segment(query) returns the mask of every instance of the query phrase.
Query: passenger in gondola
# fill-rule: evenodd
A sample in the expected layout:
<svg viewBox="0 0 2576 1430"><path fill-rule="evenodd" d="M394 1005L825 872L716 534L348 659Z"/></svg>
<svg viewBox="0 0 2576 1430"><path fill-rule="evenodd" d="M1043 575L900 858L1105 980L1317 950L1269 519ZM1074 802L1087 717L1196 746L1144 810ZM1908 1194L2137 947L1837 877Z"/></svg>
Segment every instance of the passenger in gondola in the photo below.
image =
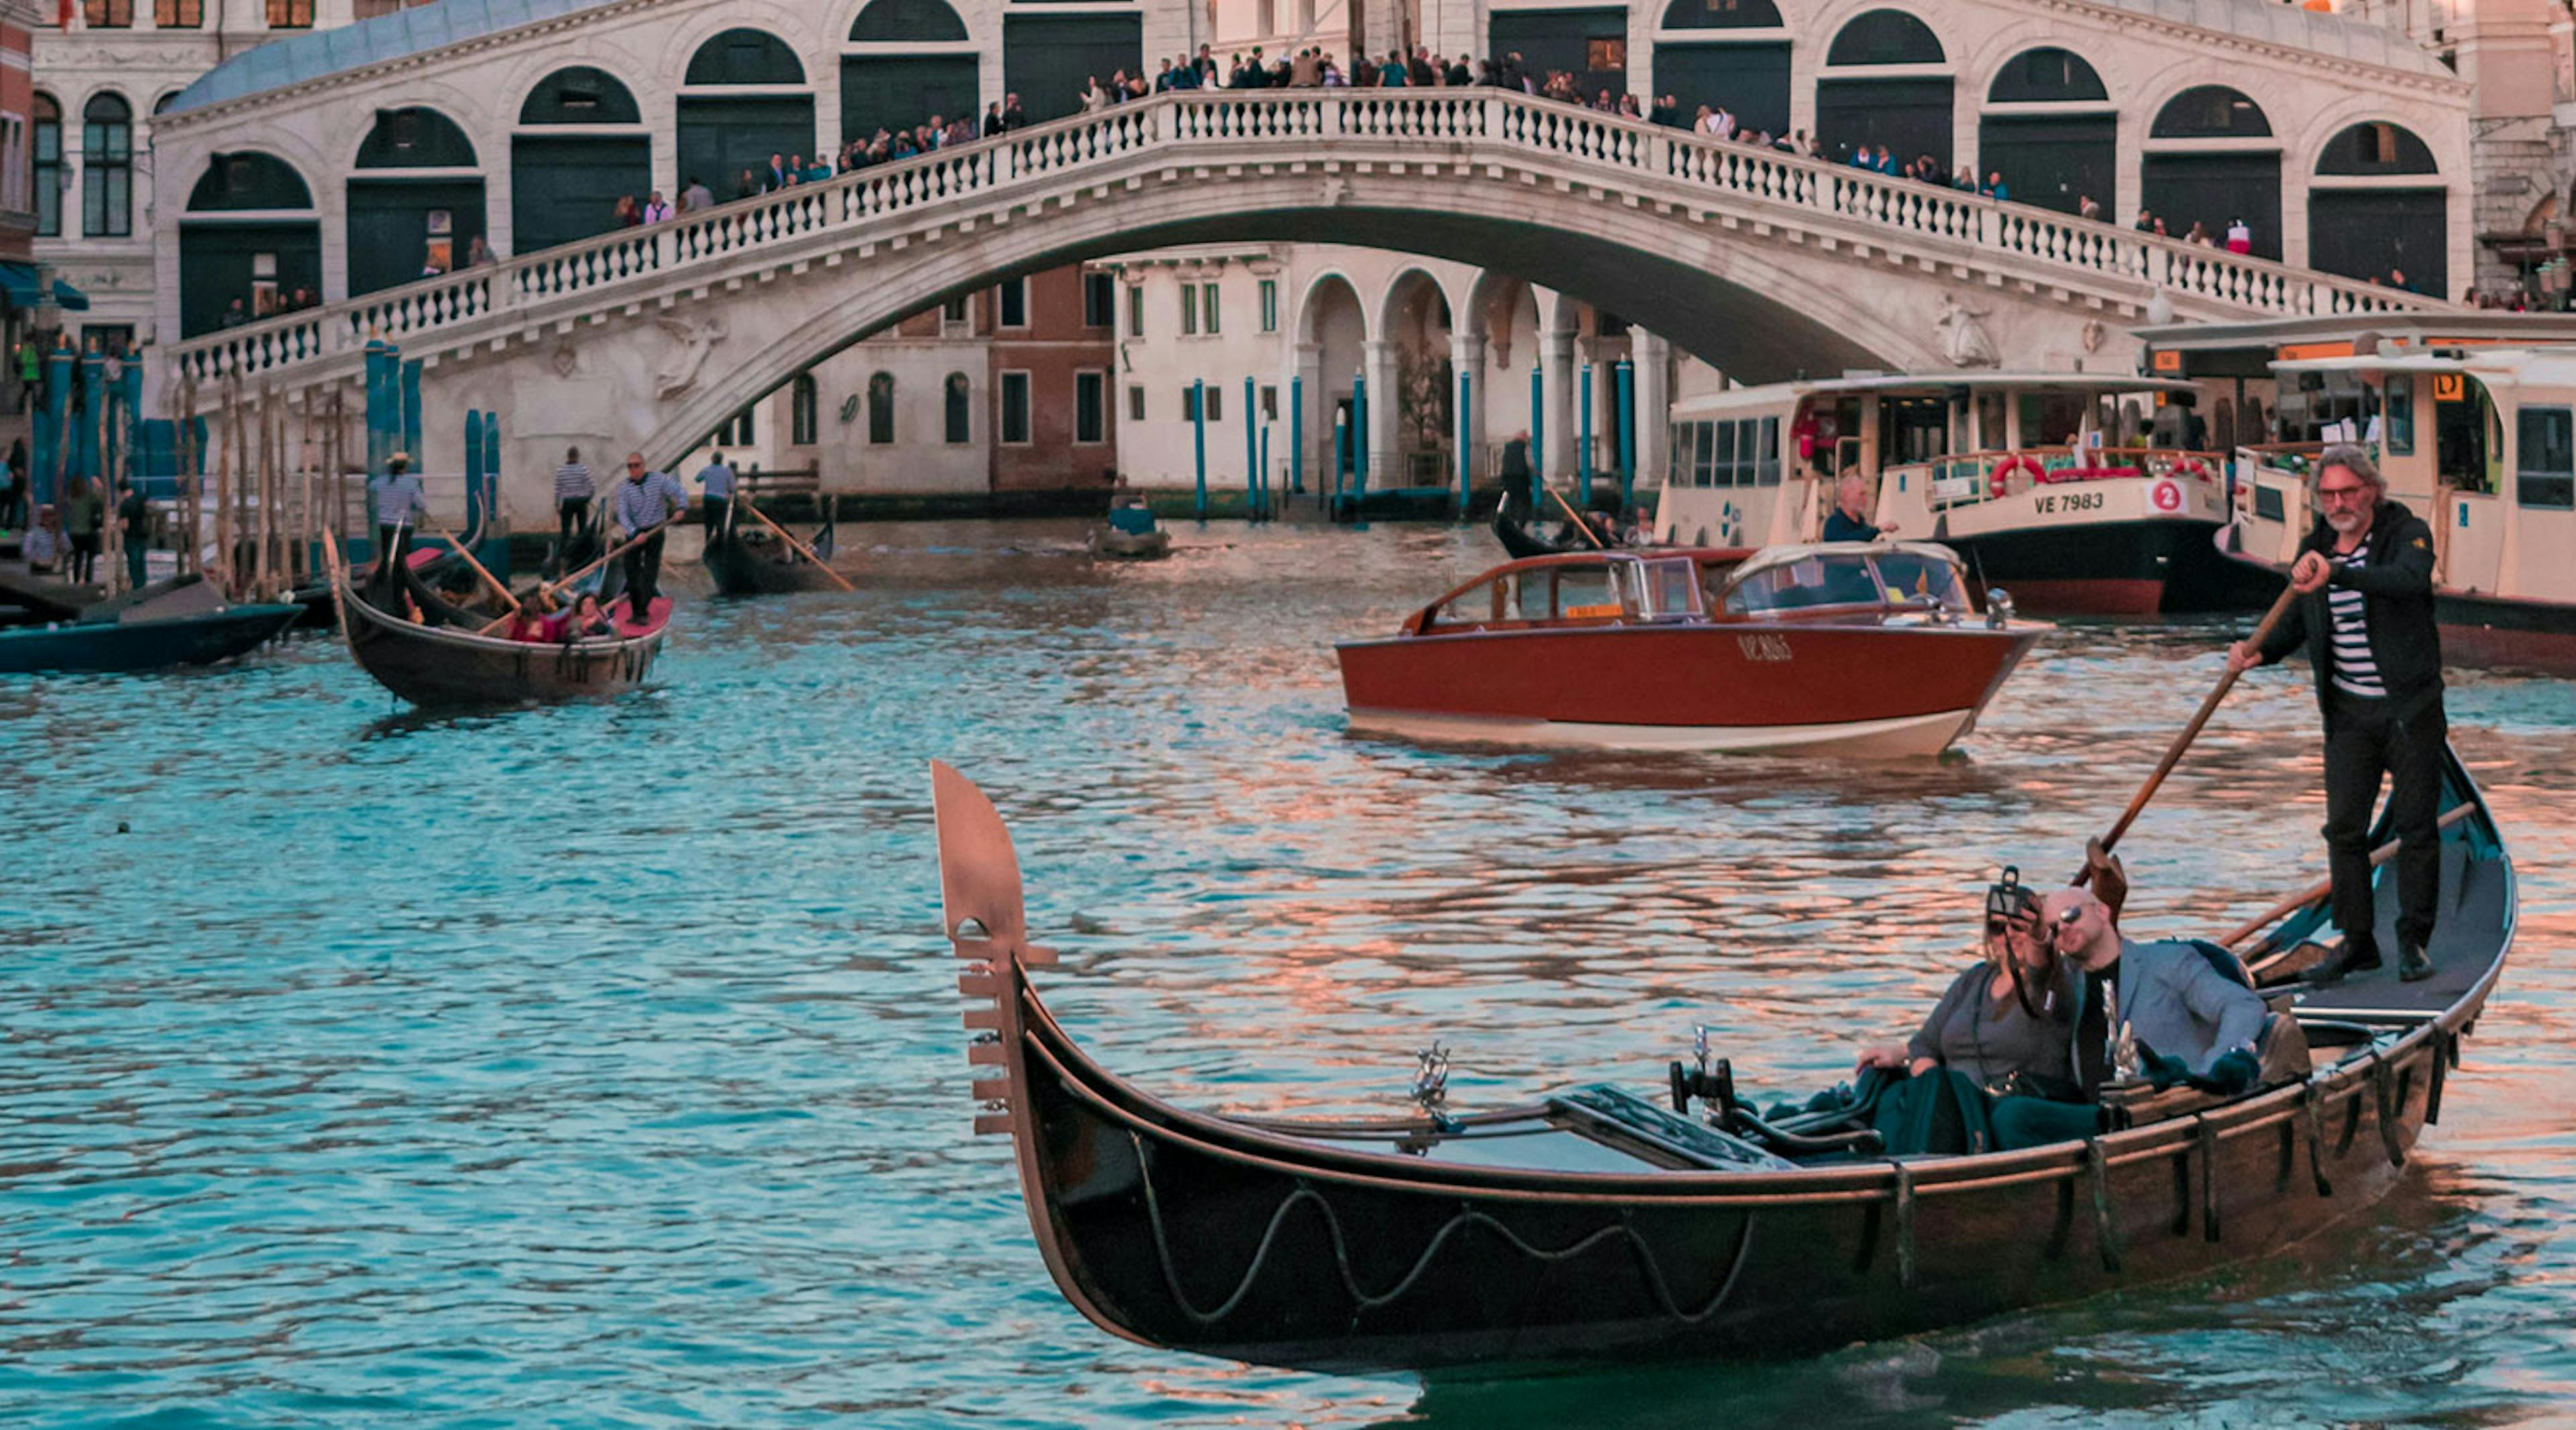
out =
<svg viewBox="0 0 2576 1430"><path fill-rule="evenodd" d="M2261 1073L2256 1048L2268 1011L2258 993L2222 972L2199 947L2183 942L2133 942L2120 935L2113 912L2089 889L2069 888L2048 895L2043 904L2044 925L2057 952L2081 975L2069 1071L2088 1099L2118 1081L2143 1080L2160 1089L2182 1084L2221 1095L2252 1088ZM1997 1105L1992 1118L1998 1147L2014 1148L2092 1136L2102 1129L2100 1109L2091 1105L2012 1097Z"/></svg>
<svg viewBox="0 0 2576 1430"><path fill-rule="evenodd" d="M2006 1147L1996 1113L2008 1103L2079 1097L2068 1073L2079 985L2048 942L2037 898L2009 867L1988 895L1981 960L1960 973L1907 1044L1872 1047L1858 1061L1865 1083L1872 1069L1891 1082L1880 1090L1873 1119L1891 1154L1978 1153Z"/></svg>
<svg viewBox="0 0 2576 1430"><path fill-rule="evenodd" d="M507 639L519 642L541 644L557 640L558 619L546 610L545 598L540 594L529 597L514 611Z"/></svg>
<svg viewBox="0 0 2576 1430"><path fill-rule="evenodd" d="M1882 526L1869 522L1869 485L1859 473L1848 473L1837 482L1837 505L1825 518L1821 540L1828 542L1867 542L1897 535L1899 530L1892 522Z"/></svg>
<svg viewBox="0 0 2576 1430"><path fill-rule="evenodd" d="M583 593L569 614L561 619L558 628L559 638L568 641L614 637L617 629L594 593Z"/></svg>

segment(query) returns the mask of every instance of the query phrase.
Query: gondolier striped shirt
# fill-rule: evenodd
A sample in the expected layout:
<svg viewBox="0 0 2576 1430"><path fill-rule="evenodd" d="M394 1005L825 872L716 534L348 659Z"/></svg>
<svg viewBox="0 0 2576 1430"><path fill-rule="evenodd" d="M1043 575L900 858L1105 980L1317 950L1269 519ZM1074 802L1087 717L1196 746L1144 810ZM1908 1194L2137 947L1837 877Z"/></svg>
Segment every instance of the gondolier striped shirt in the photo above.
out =
<svg viewBox="0 0 2576 1430"><path fill-rule="evenodd" d="M640 481L630 479L617 482L612 512L618 525L631 535L642 531L688 509L687 497L677 480L663 472L653 469Z"/></svg>
<svg viewBox="0 0 2576 1430"><path fill-rule="evenodd" d="M2333 685L2344 693L2363 698L2384 698L2387 694L2369 644L2366 617L2366 598L2364 592L2347 586L2329 586L2327 593L2332 620ZM2367 547L2358 547L2352 552L2332 555L2328 558L2346 569L2357 569L2366 562Z"/></svg>
<svg viewBox="0 0 2576 1430"><path fill-rule="evenodd" d="M554 496L558 503L590 499L596 494L593 476L587 464L576 461L568 461L557 468L554 478Z"/></svg>
<svg viewBox="0 0 2576 1430"><path fill-rule="evenodd" d="M376 523L381 526L390 526L427 516L421 480L415 473L387 474L377 480L375 500Z"/></svg>

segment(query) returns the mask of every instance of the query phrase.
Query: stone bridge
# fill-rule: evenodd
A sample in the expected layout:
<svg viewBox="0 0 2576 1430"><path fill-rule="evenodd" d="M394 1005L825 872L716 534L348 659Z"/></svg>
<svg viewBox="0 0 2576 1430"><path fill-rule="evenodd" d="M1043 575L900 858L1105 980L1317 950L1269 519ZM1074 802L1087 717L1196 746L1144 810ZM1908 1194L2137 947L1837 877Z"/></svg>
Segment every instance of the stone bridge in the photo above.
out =
<svg viewBox="0 0 2576 1430"><path fill-rule="evenodd" d="M1740 379L1755 382L1861 366L1922 367L1972 361L2127 369L2127 327L2146 318L2213 319L2441 308L2441 301L2211 248L1491 89L1170 94L205 336L168 349L178 402L207 406L214 385L230 378L291 391L357 378L371 335L422 361L430 411L497 411L514 448L504 469L531 485L510 506L541 505L534 483L567 438L673 460L733 413L825 356L947 296L1072 261L1161 245L1256 240L1343 242L1460 260L1528 277L1636 322ZM160 254L164 292L176 292L176 251L165 237Z"/></svg>

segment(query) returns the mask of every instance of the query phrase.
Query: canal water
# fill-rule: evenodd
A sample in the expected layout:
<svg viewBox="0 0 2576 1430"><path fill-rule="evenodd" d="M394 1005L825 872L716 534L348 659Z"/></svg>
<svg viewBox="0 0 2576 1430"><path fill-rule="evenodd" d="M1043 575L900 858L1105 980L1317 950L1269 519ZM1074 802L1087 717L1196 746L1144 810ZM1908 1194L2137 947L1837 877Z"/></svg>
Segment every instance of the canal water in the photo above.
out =
<svg viewBox="0 0 2576 1430"><path fill-rule="evenodd" d="M173 678L0 682L0 759L12 776L0 961L0 1420L14 1426L1167 1426L2176 1425L2564 1423L2576 1396L2576 1127L2571 1127L2576 700L2562 683L2463 673L2451 699L2458 742L2503 820L2525 883L2517 956L2402 1190L2369 1216L2244 1270L1783 1366L1683 1368L1501 1384L1303 1376L1139 1348L1092 1329L1054 1291L1035 1252L1003 1139L970 1137L965 1034L939 923L925 761L945 757L987 786L1015 827L1040 937L1068 955L1044 985L1059 1014L1112 1066L1180 1102L1273 1112L1399 1109L1417 1046L1453 1046L1452 1105L1473 1110L1578 1078L1652 1083L1703 1022L1747 1082L1787 1091L1836 1079L1859 1042L1908 1028L1954 971L1995 865L2063 878L2218 672L2219 625L2071 626L2045 641L1959 755L1905 766L1425 749L1346 735L1329 642L1375 632L1495 557L1482 532L1189 529L1167 563L1096 568L1067 523L861 528L861 594L686 604L655 689L612 704L443 718L406 715L322 640ZM2129 839L2134 932L2215 930L2313 875L2321 803L2305 674L2250 679Z"/></svg>

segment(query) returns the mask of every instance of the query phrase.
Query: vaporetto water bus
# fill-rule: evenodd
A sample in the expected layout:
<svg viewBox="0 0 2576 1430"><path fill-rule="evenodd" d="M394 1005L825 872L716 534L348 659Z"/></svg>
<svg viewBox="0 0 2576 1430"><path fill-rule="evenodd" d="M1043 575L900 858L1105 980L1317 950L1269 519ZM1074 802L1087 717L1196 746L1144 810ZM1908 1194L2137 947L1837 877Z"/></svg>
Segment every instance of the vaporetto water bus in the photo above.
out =
<svg viewBox="0 0 2576 1430"><path fill-rule="evenodd" d="M2229 517L2225 456L2199 439L2206 427L2184 417L2197 390L2189 382L2111 374L1959 370L1902 374L1865 373L1741 388L1687 400L1672 407L1673 457L1653 528L1660 542L1757 545L1818 539L1840 475L1858 472L1875 490L1876 522L1901 537L1937 541L1961 553L1979 586L2008 588L2022 610L2040 613L2126 615L2240 608L2259 604L2266 581L2219 558L2210 539Z"/></svg>
<svg viewBox="0 0 2576 1430"><path fill-rule="evenodd" d="M2423 516L2435 531L2436 612L2447 660L2576 674L2576 323L2560 316L2479 315L2442 322L2411 321L2360 328L2349 319L2150 330L2150 363L2160 370L2196 376L2210 387L2233 382L2237 411L2269 402L2273 416L2236 449L2234 508L2221 546L2237 563L2278 582L2317 519L2307 485L2317 456L2329 440L2357 440L2374 453L2393 498Z"/></svg>

